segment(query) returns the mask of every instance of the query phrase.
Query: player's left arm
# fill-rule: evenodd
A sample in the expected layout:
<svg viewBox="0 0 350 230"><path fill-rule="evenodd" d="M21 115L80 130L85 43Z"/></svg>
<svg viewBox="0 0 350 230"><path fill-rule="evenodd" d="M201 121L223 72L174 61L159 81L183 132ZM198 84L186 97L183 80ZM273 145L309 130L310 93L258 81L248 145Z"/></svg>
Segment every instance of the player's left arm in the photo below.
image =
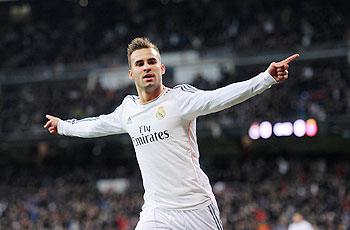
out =
<svg viewBox="0 0 350 230"><path fill-rule="evenodd" d="M274 84L284 82L288 77L288 73L289 63L294 60L300 55L295 54L279 62L272 62L267 69L267 70L248 80L231 84L221 88L215 89L217 90L207 91L199 90L192 93L188 93L179 104L181 110L185 118L192 119L199 116L220 111L242 102L256 95L261 93L272 86Z"/></svg>

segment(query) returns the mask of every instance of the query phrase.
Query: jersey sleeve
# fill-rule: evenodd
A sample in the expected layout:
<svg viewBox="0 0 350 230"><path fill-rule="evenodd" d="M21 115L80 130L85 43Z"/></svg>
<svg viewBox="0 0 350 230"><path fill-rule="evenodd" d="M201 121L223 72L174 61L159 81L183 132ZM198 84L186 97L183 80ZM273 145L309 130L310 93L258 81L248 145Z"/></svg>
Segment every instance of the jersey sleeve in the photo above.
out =
<svg viewBox="0 0 350 230"><path fill-rule="evenodd" d="M181 91L176 97L179 106L179 110L185 118L190 120L200 116L220 111L242 102L256 95L261 93L272 86L272 85L277 83L273 77L266 71L248 80L231 84L221 88L215 90L209 91L199 90L189 85L182 85L174 87Z"/></svg>
<svg viewBox="0 0 350 230"><path fill-rule="evenodd" d="M101 115L97 117L91 117L79 120L75 119L67 120L60 120L58 123L58 133L62 135L69 136L73 136L85 138L89 138L105 136L109 135L125 133L126 132L123 127L122 122L121 116L122 110L122 105L118 106L112 113L105 115Z"/></svg>

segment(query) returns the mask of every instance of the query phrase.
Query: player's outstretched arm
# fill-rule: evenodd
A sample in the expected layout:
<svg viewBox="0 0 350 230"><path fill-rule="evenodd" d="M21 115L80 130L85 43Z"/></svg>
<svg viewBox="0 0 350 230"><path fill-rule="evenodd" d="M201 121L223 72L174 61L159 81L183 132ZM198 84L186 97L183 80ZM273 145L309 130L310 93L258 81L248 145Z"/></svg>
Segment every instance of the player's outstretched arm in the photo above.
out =
<svg viewBox="0 0 350 230"><path fill-rule="evenodd" d="M196 117L220 111L242 102L256 95L261 93L272 86L274 84L285 81L288 77L288 71L289 63L299 57L299 54L295 54L279 62L272 62L267 69L267 70L248 80L234 83L227 85L227 86L210 91L205 91L193 89L189 86L177 87L185 91L190 91L191 94L186 93L186 97L179 101L180 111L184 112L185 116L188 116L188 119L193 119Z"/></svg>
<svg viewBox="0 0 350 230"><path fill-rule="evenodd" d="M77 119L63 120L57 117L50 115L45 115L48 120L44 126L51 134L58 134L66 136L71 136L85 138L89 138L98 137L116 134L125 133L121 118L121 105L116 110L109 114L104 115L100 115L96 117L89 117L78 120Z"/></svg>
<svg viewBox="0 0 350 230"><path fill-rule="evenodd" d="M299 54L294 54L283 60L279 62L272 62L269 66L267 70L270 75L279 83L283 82L284 81L288 78L288 71L289 63L299 57Z"/></svg>
<svg viewBox="0 0 350 230"><path fill-rule="evenodd" d="M57 134L57 131L58 123L60 119L60 118L52 116L53 115L46 115L46 117L48 120L44 126L44 128L47 128L50 133L53 134Z"/></svg>

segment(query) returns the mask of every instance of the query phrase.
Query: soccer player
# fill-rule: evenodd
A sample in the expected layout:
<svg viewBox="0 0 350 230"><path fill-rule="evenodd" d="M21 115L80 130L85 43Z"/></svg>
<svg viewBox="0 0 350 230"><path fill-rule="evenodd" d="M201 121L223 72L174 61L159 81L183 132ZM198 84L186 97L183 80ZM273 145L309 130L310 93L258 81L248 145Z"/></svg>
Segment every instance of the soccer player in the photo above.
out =
<svg viewBox="0 0 350 230"><path fill-rule="evenodd" d="M219 210L207 176L200 167L196 133L196 117L220 111L239 103L269 88L274 84L282 82L288 78L288 63L299 57L298 53L282 61L271 63L266 71L246 81L236 83L211 91L204 91L185 84L170 89L162 84L162 75L166 72L166 67L161 61L160 53L157 47L146 38L136 38L128 45L127 52L129 67L128 75L134 82L139 96L130 95L124 98L123 102L110 114L78 120L63 120L50 115L46 115L48 120L44 127L52 134L58 133L62 135L89 138L124 133L128 133L133 143L141 173L145 192L144 197L144 203L136 229L140 230L159 229L173 229L178 230L187 229L202 230L223 229L219 214Z"/></svg>

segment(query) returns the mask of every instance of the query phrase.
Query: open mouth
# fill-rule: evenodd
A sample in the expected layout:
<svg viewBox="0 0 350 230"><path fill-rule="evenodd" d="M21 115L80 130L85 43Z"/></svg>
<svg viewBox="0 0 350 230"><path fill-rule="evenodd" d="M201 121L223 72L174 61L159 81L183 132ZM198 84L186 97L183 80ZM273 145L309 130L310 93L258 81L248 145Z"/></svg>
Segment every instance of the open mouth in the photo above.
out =
<svg viewBox="0 0 350 230"><path fill-rule="evenodd" d="M155 78L155 75L151 73L149 73L145 75L144 74L143 79L147 80L151 80Z"/></svg>

